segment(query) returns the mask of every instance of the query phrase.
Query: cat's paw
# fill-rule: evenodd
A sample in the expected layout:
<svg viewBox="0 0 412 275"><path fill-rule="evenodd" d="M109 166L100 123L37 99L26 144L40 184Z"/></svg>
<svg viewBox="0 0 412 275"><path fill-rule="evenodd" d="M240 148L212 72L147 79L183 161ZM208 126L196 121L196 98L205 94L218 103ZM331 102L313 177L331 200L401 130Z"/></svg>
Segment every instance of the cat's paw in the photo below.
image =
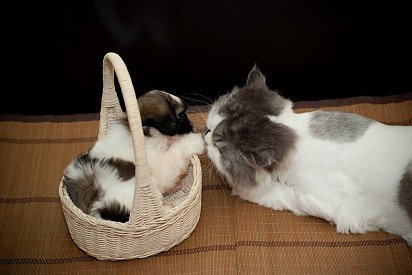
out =
<svg viewBox="0 0 412 275"><path fill-rule="evenodd" d="M373 231L377 231L380 229L376 227L375 226L362 224L356 221L347 221L343 222L341 221L337 221L336 223L335 221L336 226L336 230L338 233L349 234L347 233L359 234L363 234L367 232Z"/></svg>
<svg viewBox="0 0 412 275"><path fill-rule="evenodd" d="M412 235L405 235L407 236L403 236L403 237L407 243L408 246L412 247Z"/></svg>
<svg viewBox="0 0 412 275"><path fill-rule="evenodd" d="M299 210L295 209L293 209L292 212L297 216L308 216L308 214ZM282 206L282 209L278 209L280 210L284 210ZM288 210L287 208L286 210Z"/></svg>

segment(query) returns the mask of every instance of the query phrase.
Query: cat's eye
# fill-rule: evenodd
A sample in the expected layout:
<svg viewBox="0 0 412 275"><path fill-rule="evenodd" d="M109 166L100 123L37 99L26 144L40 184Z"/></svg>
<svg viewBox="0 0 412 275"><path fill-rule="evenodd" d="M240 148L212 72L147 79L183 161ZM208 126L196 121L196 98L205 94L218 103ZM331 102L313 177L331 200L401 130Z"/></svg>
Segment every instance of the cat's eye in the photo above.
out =
<svg viewBox="0 0 412 275"><path fill-rule="evenodd" d="M225 145L225 143L223 139L219 138L214 138L213 141L213 145L219 149L221 147Z"/></svg>

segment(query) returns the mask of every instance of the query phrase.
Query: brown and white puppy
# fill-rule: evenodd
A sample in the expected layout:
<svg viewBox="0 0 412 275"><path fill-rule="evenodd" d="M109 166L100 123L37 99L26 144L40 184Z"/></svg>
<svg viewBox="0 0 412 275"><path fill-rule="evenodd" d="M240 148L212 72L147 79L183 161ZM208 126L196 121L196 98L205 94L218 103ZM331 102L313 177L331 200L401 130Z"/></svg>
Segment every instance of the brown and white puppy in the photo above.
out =
<svg viewBox="0 0 412 275"><path fill-rule="evenodd" d="M84 212L93 216L105 219L122 222L128 221L133 199L135 184L135 175L134 154L130 130L126 115L109 126L107 134L99 139L86 153L76 158L66 169L64 175L64 184L73 203ZM192 133L192 126L186 114L186 107L180 98L162 91L151 91L138 98L138 103L144 129L147 159L153 182L157 189L160 201L163 195L172 193L180 187L182 179L185 175L192 156L196 154L202 154L204 150L204 144L201 134Z"/></svg>

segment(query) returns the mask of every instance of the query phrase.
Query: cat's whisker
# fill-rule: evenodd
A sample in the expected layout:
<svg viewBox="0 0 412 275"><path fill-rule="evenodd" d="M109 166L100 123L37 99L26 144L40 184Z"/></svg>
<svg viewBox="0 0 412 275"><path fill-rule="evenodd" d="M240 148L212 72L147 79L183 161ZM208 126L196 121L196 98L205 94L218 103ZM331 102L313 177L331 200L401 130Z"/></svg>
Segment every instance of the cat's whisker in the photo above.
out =
<svg viewBox="0 0 412 275"><path fill-rule="evenodd" d="M225 177L219 172L206 154L199 156L201 160L207 160L204 170L207 181L210 182L214 179L217 179L218 183L224 188L219 188L223 196L226 196L226 188L225 188L228 184ZM212 106L210 105L214 103L211 99L203 95L194 93L187 93L183 95L180 94L179 96L184 99L194 104L190 106L194 109L196 114L200 116L203 120L206 125L207 119L204 111L202 111L196 103L202 103L207 106ZM201 97L206 100L201 100L192 98L185 95L193 95Z"/></svg>
<svg viewBox="0 0 412 275"><path fill-rule="evenodd" d="M188 101L193 104L190 106L199 106L198 102L199 103L201 103L201 105L210 106L212 105L210 103L203 100L196 99L183 96L180 96L187 101Z"/></svg>
<svg viewBox="0 0 412 275"><path fill-rule="evenodd" d="M207 180L210 182L212 179L212 164L209 159L206 155L201 155L201 159L205 161L206 161L206 166L204 171L207 173L205 173L207 176Z"/></svg>
<svg viewBox="0 0 412 275"><path fill-rule="evenodd" d="M195 93L185 93L185 95L193 95L201 97L208 100L209 104L208 105L213 103L213 100L209 98L204 95Z"/></svg>
<svg viewBox="0 0 412 275"><path fill-rule="evenodd" d="M208 106L210 106L211 105L207 102L199 100L194 99L180 95L178 95L182 98L186 99L186 100L191 102L193 104L189 105L194 109L195 109L195 113L199 115L202 119L205 124L206 124L206 118L203 111L200 108L195 102L197 101L198 102L203 103Z"/></svg>
<svg viewBox="0 0 412 275"><path fill-rule="evenodd" d="M192 102L193 103L197 102L198 103L202 103L204 105L209 106L213 103L211 102L199 99L191 98L186 96L178 95L182 98L186 100L188 100Z"/></svg>
<svg viewBox="0 0 412 275"><path fill-rule="evenodd" d="M200 116L205 124L206 124L206 120L207 120L204 114L200 109L198 106L193 106L196 110L197 108L197 110L196 114L200 115Z"/></svg>
<svg viewBox="0 0 412 275"><path fill-rule="evenodd" d="M222 185L223 188L221 188L221 192L223 196L226 196L227 195L225 191L225 187L229 184L226 182L226 178L221 173L217 171L217 173L216 174L219 180L219 184Z"/></svg>

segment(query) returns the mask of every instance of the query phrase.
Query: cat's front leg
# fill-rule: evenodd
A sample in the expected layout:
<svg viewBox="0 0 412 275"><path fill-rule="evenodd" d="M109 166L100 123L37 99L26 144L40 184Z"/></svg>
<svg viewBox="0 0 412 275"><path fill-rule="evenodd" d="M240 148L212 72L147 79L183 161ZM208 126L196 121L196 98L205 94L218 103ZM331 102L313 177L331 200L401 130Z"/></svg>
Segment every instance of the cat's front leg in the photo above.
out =
<svg viewBox="0 0 412 275"><path fill-rule="evenodd" d="M349 234L347 233L361 234L372 231L379 231L379 228L375 226L362 223L356 216L352 218L352 219L348 217L342 218L338 218L332 223L336 224L336 230L338 233Z"/></svg>
<svg viewBox="0 0 412 275"><path fill-rule="evenodd" d="M232 188L233 194L241 197L241 198L278 211L288 210L299 216L306 216L307 214L301 210L297 201L296 194L292 187L286 185L279 182L264 182L262 181L252 188L248 188L240 185L237 185Z"/></svg>

